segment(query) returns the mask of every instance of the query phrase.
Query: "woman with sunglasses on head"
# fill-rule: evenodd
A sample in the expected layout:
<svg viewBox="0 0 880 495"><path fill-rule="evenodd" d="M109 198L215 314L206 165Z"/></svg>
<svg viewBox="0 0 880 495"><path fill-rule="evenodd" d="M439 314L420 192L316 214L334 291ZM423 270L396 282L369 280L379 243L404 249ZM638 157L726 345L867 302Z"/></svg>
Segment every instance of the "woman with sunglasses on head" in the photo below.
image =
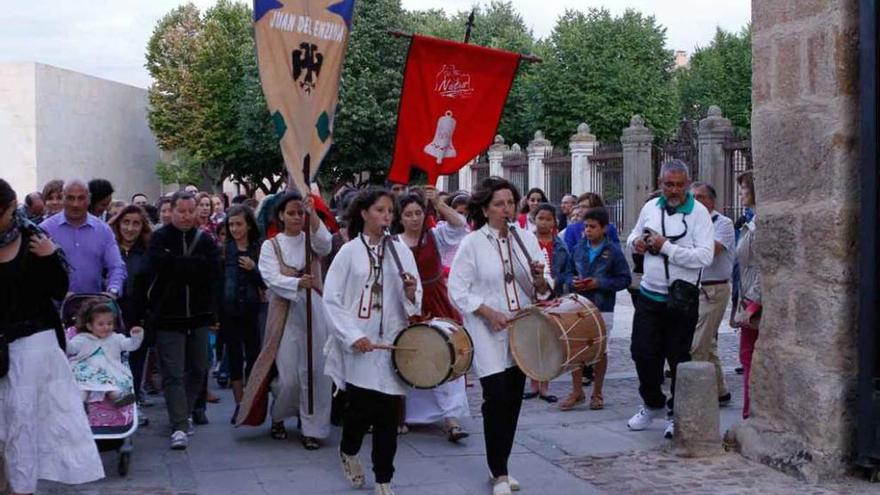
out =
<svg viewBox="0 0 880 495"><path fill-rule="evenodd" d="M446 252L455 249L468 232L465 218L444 202L439 200L437 189L428 185L424 190L424 196L412 192L399 197L395 231L400 232L399 237L412 251L418 267L424 293L422 306L423 314L432 317L447 318L461 324L461 316L449 300L442 259ZM449 442L456 442L470 435L460 425L458 418L468 415L469 411L464 376L429 390L411 389L407 396L406 422L410 424L431 424L444 421ZM430 229L426 223L428 204L444 220Z"/></svg>
<svg viewBox="0 0 880 495"><path fill-rule="evenodd" d="M449 281L449 295L461 313L474 344L474 366L483 390L482 410L488 463L492 479L494 495L508 495L519 488L518 481L508 475L508 461L512 448L522 401L525 376L513 360L509 346L507 327L511 318L520 310L538 301L552 298L551 275L537 239L531 232L510 223L519 199L519 193L511 183L502 178L491 177L484 180L472 196L469 208L474 230L462 241L451 267Z"/></svg>
<svg viewBox="0 0 880 495"><path fill-rule="evenodd" d="M372 426L372 460L376 483L374 492L380 495L393 495L390 484L394 471L393 462L397 447L400 402L408 388L393 371L390 348L399 333L408 325L409 318L421 314L422 289L415 260L406 244L387 235L394 213L394 196L386 189L368 189L358 193L349 207L347 215L350 241L340 249L328 271L325 285L324 302L335 333L327 368L337 387L346 391L346 403L340 453L344 474L353 487L360 488L365 482L363 469L357 456L368 428Z"/></svg>

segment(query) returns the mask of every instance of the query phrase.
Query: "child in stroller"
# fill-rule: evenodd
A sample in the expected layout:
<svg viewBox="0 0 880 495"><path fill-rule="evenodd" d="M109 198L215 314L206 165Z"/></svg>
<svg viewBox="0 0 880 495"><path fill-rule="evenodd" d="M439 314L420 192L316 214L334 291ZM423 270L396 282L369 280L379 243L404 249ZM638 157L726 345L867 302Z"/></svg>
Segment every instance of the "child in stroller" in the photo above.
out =
<svg viewBox="0 0 880 495"><path fill-rule="evenodd" d="M67 352L70 358L74 376L81 389L83 400L88 411L88 404L102 402L107 398L118 408L132 404L136 400L130 368L122 363L122 351L130 352L139 348L143 340L143 330L140 326L131 328L131 338L115 332L116 315L112 305L97 299L84 302L78 314L76 326L77 334L67 342Z"/></svg>

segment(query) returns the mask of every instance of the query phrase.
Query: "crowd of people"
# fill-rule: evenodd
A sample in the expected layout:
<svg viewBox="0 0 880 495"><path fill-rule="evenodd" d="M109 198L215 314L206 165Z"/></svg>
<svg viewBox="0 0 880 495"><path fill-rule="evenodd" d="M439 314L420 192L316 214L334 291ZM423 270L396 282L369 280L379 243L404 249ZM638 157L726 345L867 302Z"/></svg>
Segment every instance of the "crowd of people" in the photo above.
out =
<svg viewBox="0 0 880 495"><path fill-rule="evenodd" d="M749 173L738 178L745 214L734 222L715 210L716 192L709 183L691 183L687 165L675 160L661 166L658 190L642 208L636 224L623 243L598 194L567 195L554 207L541 189L531 189L522 197L515 186L498 176L485 179L474 191L442 192L432 187L399 184L340 192L326 205L319 195L289 192L256 199L200 192L194 185L154 201L139 192L126 201L115 200L113 186L106 179L51 181L19 202L10 185L0 178L0 350L0 433L9 481L14 493L33 493L39 478L79 484L104 476L85 415L92 400L150 407L150 393L164 393L172 449L186 449L197 426L208 422L205 404L218 399L207 388L212 369L220 385L230 387L235 404L232 425L262 426L269 415L269 436L281 440L288 438L287 420L296 419L300 442L309 451L326 445L333 424L343 428L339 453L344 474L354 488L366 484L358 455L365 435L371 432L376 493L390 494L398 436L414 424L441 424L450 442L461 442L470 435L460 420L469 415L466 375L426 391L409 388L395 372L390 351L398 334L418 318L441 317L463 326L473 340L473 371L482 388L482 422L494 495L504 495L520 488L507 469L522 402L538 398L566 412L583 406L601 410L608 355L571 373L572 392L560 400L550 393L549 382L528 381L511 354L507 329L516 313L533 304L569 294L585 297L599 310L610 334L618 293L627 288L635 306L631 351L644 404L626 425L640 431L665 414L667 439L674 435L673 411L677 364L693 359L715 363L720 406L731 402L718 356L716 336L731 300L730 325L741 329L740 356L745 376L743 417L749 417L748 377L761 314L760 286L752 250L756 233L754 184ZM57 307L65 298L83 294L103 295L115 304L88 304L80 314L72 339L64 334ZM663 393L664 372L671 379L670 396ZM584 387L593 385L588 406Z"/></svg>

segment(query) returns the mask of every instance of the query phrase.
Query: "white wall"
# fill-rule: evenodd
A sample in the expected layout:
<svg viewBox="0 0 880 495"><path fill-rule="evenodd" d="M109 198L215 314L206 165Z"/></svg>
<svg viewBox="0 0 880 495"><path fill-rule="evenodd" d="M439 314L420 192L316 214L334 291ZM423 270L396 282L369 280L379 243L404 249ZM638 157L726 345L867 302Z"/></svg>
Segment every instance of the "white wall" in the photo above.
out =
<svg viewBox="0 0 880 495"><path fill-rule="evenodd" d="M33 63L0 63L0 177L9 182L20 198L37 189L35 117L35 69Z"/></svg>
<svg viewBox="0 0 880 495"><path fill-rule="evenodd" d="M86 180L99 177L109 180L116 190L114 197L126 201L136 192L146 193L153 201L160 193L160 184L155 172L155 165L159 158L159 150L147 121L147 90L41 64L33 64L36 83L35 111L36 115L36 189L53 178L68 179L77 177Z"/></svg>

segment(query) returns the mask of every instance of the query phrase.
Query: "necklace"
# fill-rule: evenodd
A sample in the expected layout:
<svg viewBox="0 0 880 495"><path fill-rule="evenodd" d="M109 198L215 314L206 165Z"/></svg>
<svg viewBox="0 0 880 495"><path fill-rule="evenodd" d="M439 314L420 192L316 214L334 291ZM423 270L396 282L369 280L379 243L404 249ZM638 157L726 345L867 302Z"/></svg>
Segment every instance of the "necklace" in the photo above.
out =
<svg viewBox="0 0 880 495"><path fill-rule="evenodd" d="M489 239L494 241L493 247L494 246L502 262L502 267L504 274L504 280L506 284L513 282L515 277L513 271L512 261L510 263L510 268L508 271L508 263L505 263L500 244L500 240L493 236L486 234ZM512 260L512 254L510 243L508 238L508 242L505 242L508 253L508 260Z"/></svg>
<svg viewBox="0 0 880 495"><path fill-rule="evenodd" d="M380 312L382 308L383 275L384 245L386 237L383 237L376 249L376 253L374 253L372 248L368 244L362 233L361 238L370 260L370 264L371 268L370 277L373 281L371 289L372 294L372 298L374 302L372 308Z"/></svg>

